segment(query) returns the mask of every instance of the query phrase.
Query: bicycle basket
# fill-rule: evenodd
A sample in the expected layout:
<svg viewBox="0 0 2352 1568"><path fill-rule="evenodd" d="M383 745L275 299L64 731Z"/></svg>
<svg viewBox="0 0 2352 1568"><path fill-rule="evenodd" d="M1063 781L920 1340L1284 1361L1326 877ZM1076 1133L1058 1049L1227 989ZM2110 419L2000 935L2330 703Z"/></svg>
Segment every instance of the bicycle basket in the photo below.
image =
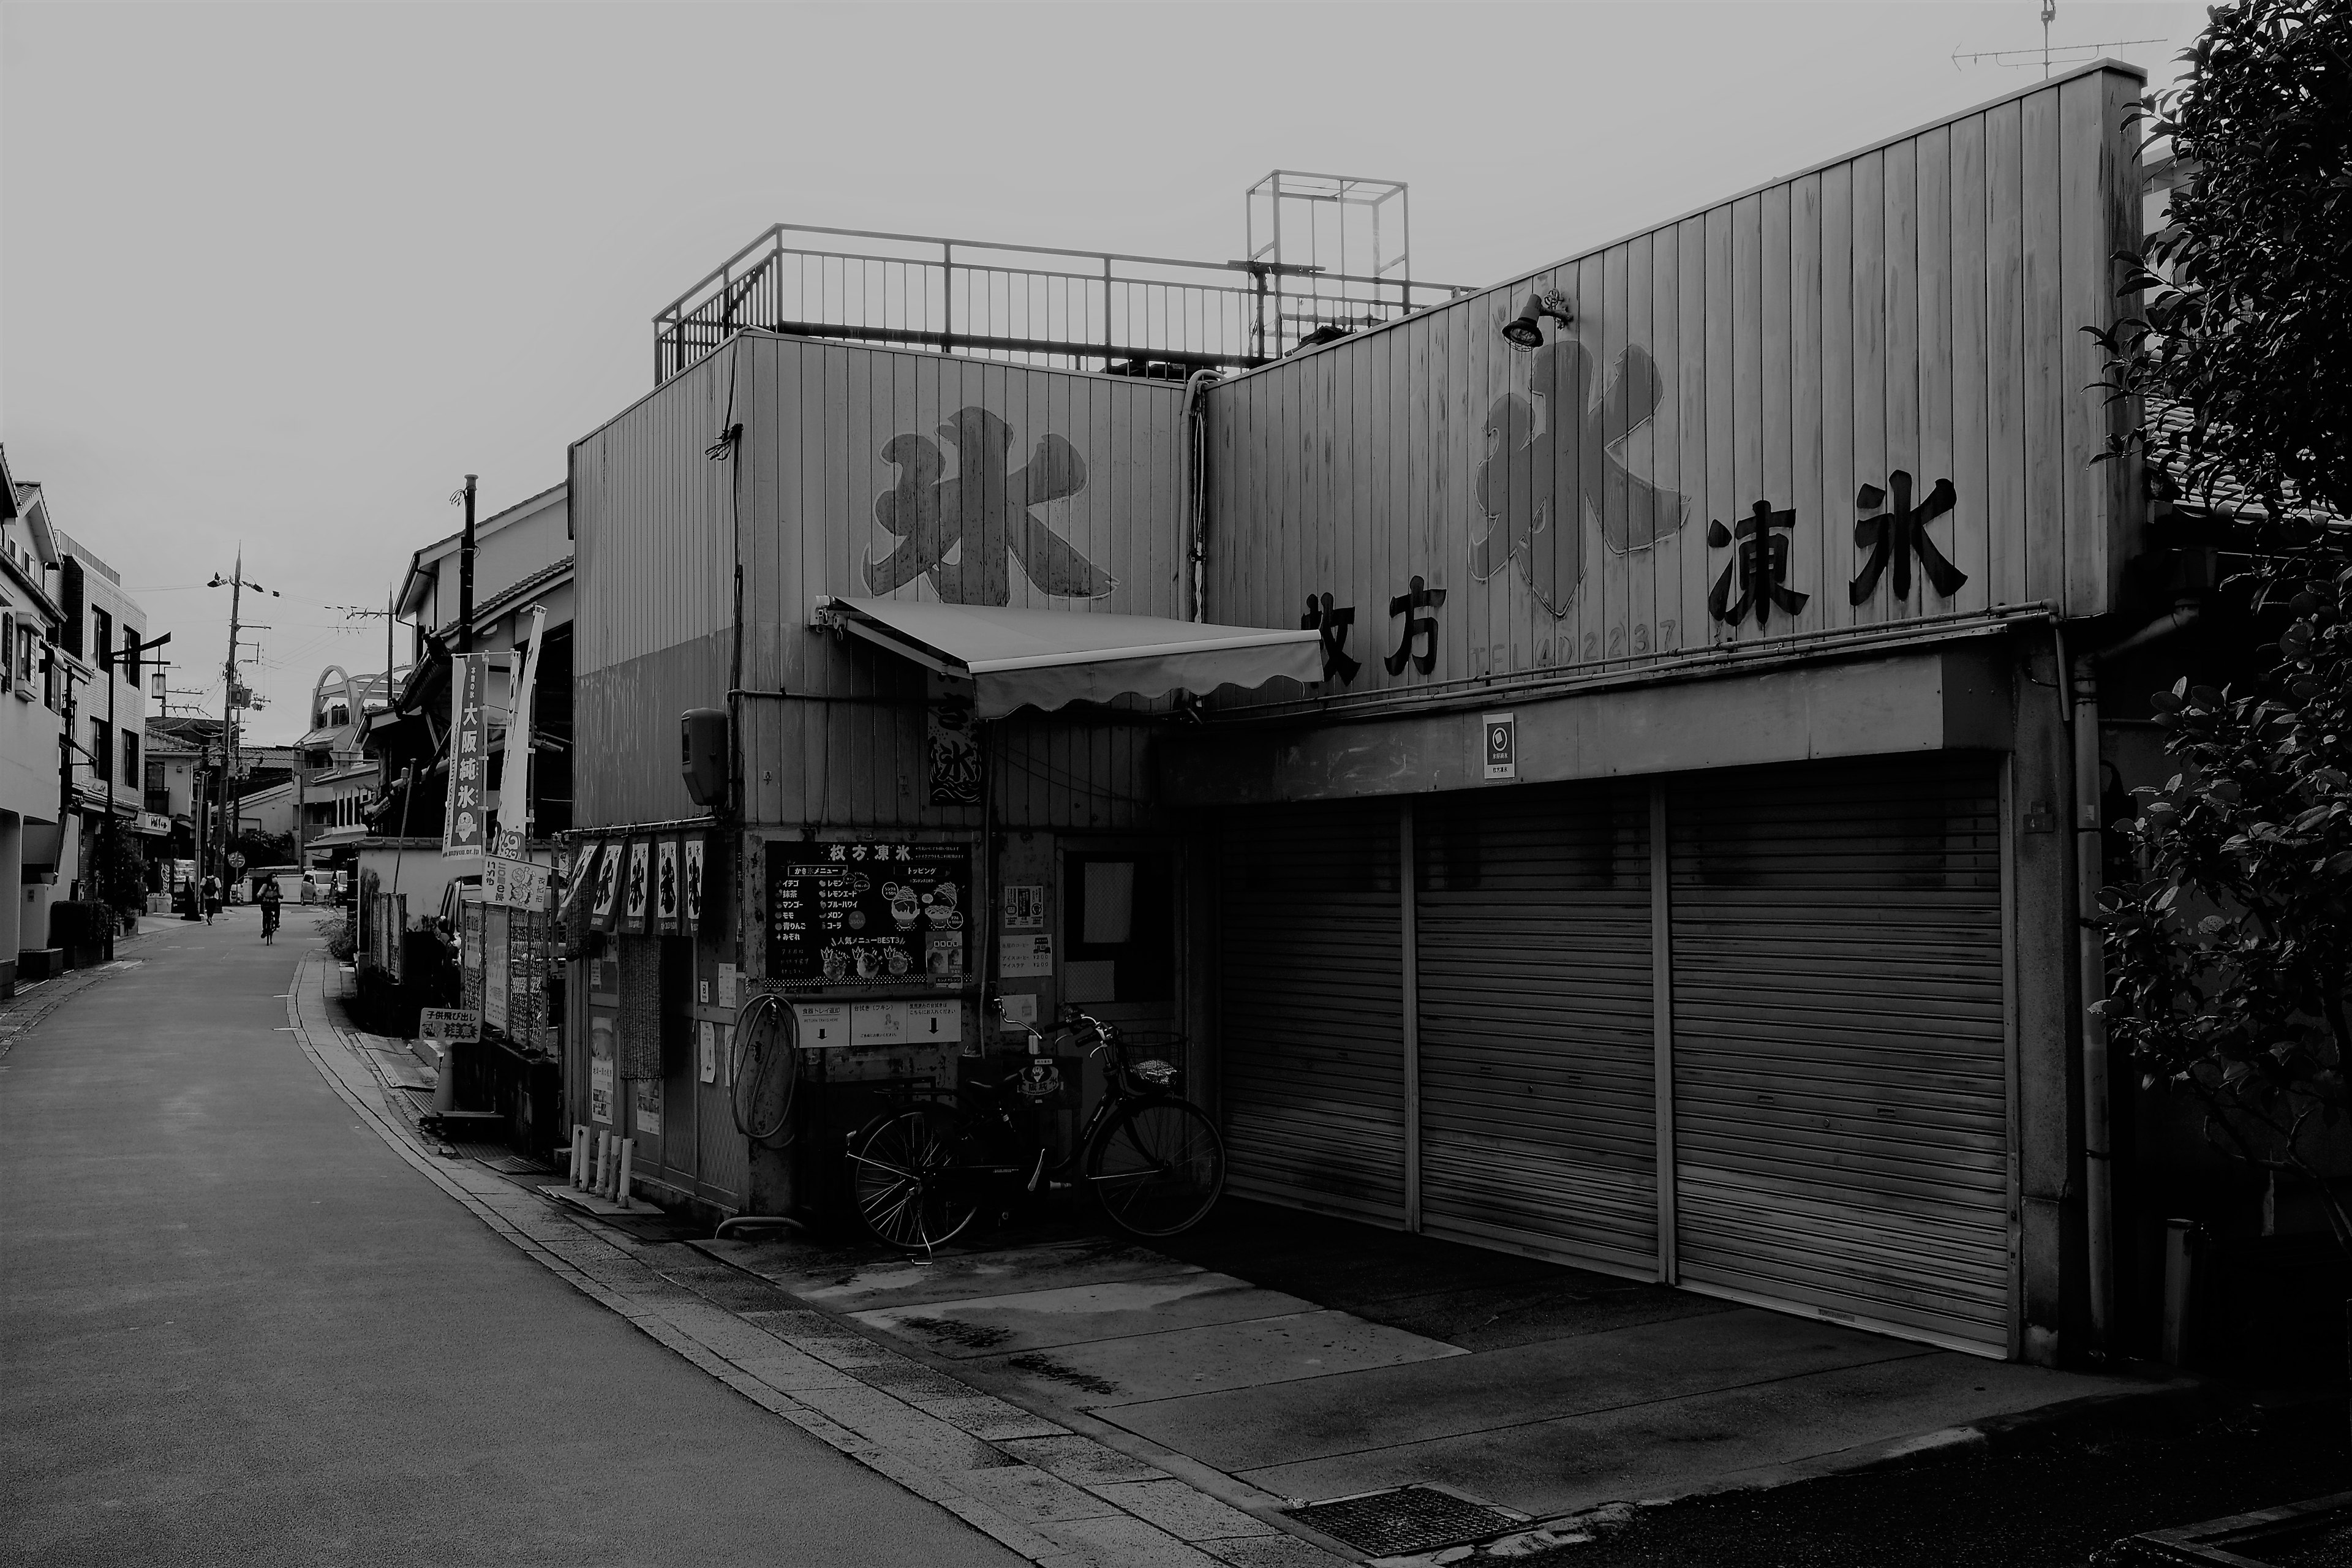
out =
<svg viewBox="0 0 2352 1568"><path fill-rule="evenodd" d="M1121 1030L1118 1037L1116 1054L1119 1069L1131 1093L1171 1095L1182 1093L1184 1073L1181 1066L1188 1045L1183 1036L1172 1032Z"/></svg>

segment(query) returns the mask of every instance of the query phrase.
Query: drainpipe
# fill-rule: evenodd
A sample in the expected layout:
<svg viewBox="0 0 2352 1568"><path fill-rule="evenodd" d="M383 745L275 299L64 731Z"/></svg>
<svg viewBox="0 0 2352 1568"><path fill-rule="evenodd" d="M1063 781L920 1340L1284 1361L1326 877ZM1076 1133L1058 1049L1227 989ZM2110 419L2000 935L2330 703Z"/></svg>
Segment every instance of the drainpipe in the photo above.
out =
<svg viewBox="0 0 2352 1568"><path fill-rule="evenodd" d="M1183 617L1197 624L1205 621L1204 592L1207 530L1206 472L1205 391L1219 379L1213 371L1202 370L1187 377L1183 396L1187 459L1187 496L1185 591L1188 601Z"/></svg>
<svg viewBox="0 0 2352 1568"><path fill-rule="evenodd" d="M2099 665L2170 637L2196 623L2202 611L2195 602L2184 599L2165 614L2099 650L2080 654L2068 666L2063 628L2053 621L2059 676L2070 684L2062 709L2071 724L2077 914L2078 965L2083 994L2081 1078L2084 1115L2086 1249L2094 1354L2110 1354L2115 1300L2114 1236L2109 1042L2105 1017L2094 1007L2109 992L2102 932L2093 922L2105 879L2097 674Z"/></svg>

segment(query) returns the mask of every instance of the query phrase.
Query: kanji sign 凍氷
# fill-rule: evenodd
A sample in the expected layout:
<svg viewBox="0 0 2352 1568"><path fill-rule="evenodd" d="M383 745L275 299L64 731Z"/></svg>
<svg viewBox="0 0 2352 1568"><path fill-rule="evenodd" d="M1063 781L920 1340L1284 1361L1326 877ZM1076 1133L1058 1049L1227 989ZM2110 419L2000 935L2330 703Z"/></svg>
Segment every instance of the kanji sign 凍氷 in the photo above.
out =
<svg viewBox="0 0 2352 1568"><path fill-rule="evenodd" d="M1801 611L1811 595L1787 587L1790 544L1785 531L1793 531L1797 517L1793 510L1774 510L1766 500L1754 501L1750 515L1727 531L1719 521L1710 521L1706 542L1713 548L1734 548L1707 598L1708 611L1719 622L1734 626L1752 610L1758 627L1766 626L1772 605L1792 617ZM1729 597L1736 586L1739 597Z"/></svg>
<svg viewBox="0 0 2352 1568"><path fill-rule="evenodd" d="M443 855L453 858L482 855L487 846L488 813L485 799L488 768L488 725L484 704L488 657L467 654L452 661L452 710Z"/></svg>
<svg viewBox="0 0 2352 1568"><path fill-rule="evenodd" d="M961 987L968 973L966 906L971 893L971 849L957 844L771 842L766 847L767 978L789 988Z"/></svg>
<svg viewBox="0 0 2352 1568"><path fill-rule="evenodd" d="M1893 505L1882 511L1889 499L1887 491L1868 483L1861 487L1855 501L1859 510L1878 514L1859 519L1854 527L1855 544L1870 551L1870 557L1850 585L1851 602L1857 606L1869 599L1890 565L1893 594L1898 602L1910 597L1912 557L1916 554L1937 593L1949 598L1969 578L1941 552L1927 533L1927 522L1952 510L1957 501L1957 491L1949 479L1938 479L1927 498L1915 507L1912 500L1913 476L1899 468L1888 474Z"/></svg>

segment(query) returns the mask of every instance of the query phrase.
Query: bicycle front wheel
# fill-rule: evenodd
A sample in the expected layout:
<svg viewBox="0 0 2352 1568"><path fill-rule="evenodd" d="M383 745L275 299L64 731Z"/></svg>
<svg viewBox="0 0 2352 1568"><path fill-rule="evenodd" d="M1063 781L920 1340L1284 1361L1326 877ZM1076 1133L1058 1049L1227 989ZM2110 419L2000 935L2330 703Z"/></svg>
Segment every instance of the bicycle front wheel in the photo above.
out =
<svg viewBox="0 0 2352 1568"><path fill-rule="evenodd" d="M958 1167L957 1148L961 1141L953 1115L939 1106L919 1105L892 1114L854 1137L847 1151L848 1185L860 1221L877 1240L906 1251L928 1251L948 1242L971 1225L979 1207L973 1186Z"/></svg>
<svg viewBox="0 0 2352 1568"><path fill-rule="evenodd" d="M1225 1158L1221 1138L1207 1114L1185 1100L1153 1099L1135 1101L1117 1113L1097 1135L1087 1152L1084 1169L1088 1191L1108 1219L1120 1229L1142 1238L1171 1237L1194 1226L1211 1211L1222 1193L1225 1177Z"/></svg>

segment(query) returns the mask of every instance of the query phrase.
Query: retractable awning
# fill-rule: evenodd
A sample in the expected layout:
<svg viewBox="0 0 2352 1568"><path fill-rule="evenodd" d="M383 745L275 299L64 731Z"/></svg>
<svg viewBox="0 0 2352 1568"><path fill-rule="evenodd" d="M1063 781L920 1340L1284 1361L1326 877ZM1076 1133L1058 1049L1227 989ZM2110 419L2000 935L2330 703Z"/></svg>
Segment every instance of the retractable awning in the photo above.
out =
<svg viewBox="0 0 2352 1568"><path fill-rule="evenodd" d="M1319 635L1314 630L1275 630L1102 613L1026 610L886 599L831 597L817 602L819 624L830 624L948 676L974 681L976 717L997 718L1025 705L1049 710L1077 700L1105 701L1120 696L1159 697L1178 689L1204 694L1227 684L1251 689L1281 677L1312 684L1321 679Z"/></svg>

